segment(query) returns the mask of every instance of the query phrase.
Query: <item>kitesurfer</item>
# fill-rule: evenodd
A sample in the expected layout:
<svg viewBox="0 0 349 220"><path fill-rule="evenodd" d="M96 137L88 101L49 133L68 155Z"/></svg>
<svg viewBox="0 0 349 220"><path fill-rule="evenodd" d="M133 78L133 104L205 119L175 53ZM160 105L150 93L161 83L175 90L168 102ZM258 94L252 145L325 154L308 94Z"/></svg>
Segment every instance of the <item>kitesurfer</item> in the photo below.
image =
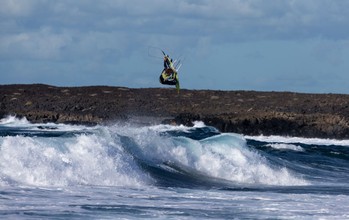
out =
<svg viewBox="0 0 349 220"><path fill-rule="evenodd" d="M164 70L168 68L172 68L171 67L172 58L171 60L168 55L165 55L164 58Z"/></svg>
<svg viewBox="0 0 349 220"><path fill-rule="evenodd" d="M176 85L177 83L176 75L177 73L173 66L172 60L168 55L164 55L164 68L160 76L160 82L161 84L172 85Z"/></svg>

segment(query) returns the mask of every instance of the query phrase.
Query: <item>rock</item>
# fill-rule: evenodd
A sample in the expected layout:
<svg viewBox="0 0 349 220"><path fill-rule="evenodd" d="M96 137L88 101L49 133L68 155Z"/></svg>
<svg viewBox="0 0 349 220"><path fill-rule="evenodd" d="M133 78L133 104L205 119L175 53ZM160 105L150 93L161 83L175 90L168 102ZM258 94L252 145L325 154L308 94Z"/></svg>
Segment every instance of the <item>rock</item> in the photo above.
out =
<svg viewBox="0 0 349 220"><path fill-rule="evenodd" d="M133 89L121 87L96 86L84 87L57 87L39 84L31 85L0 85L0 118L10 114L27 117L30 122L44 122L88 124L108 123L118 121L125 121L141 123L158 123L181 124L192 126L194 121L202 121L208 125L213 126L223 132L234 132L249 135L284 135L304 137L311 137L345 139L349 139L349 95L331 94L306 94L286 92L227 91L199 90L188 90L182 89L178 95L174 88L162 89L156 88Z"/></svg>

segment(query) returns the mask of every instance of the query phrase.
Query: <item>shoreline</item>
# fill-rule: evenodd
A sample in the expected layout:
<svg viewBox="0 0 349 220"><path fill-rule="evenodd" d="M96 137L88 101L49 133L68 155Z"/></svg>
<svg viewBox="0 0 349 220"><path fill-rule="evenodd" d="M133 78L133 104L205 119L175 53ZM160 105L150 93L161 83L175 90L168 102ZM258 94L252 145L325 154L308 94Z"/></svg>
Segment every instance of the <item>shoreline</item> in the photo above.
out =
<svg viewBox="0 0 349 220"><path fill-rule="evenodd" d="M20 117L26 117L28 121L35 123L44 123L48 122L82 124L98 124L118 121L134 123L143 123L158 124L162 123L192 125L194 121L203 121L206 125L213 126L222 132L232 132L247 135L269 135L292 136L314 138L349 139L349 95L335 94L314 94L287 92L230 91L206 90L192 90L182 89L178 95L174 88L144 88L138 89L122 87L102 86L62 87L40 84L14 84L12 85L0 85L0 117L2 118L8 115L16 115Z"/></svg>

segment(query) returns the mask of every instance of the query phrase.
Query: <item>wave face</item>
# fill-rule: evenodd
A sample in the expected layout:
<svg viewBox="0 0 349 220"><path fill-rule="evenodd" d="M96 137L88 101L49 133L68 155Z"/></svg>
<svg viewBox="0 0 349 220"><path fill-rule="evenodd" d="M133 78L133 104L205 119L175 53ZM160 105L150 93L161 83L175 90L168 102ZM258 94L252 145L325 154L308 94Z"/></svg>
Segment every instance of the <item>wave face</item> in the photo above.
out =
<svg viewBox="0 0 349 220"><path fill-rule="evenodd" d="M96 126L92 127L55 124L32 124L25 120L8 117L0 121L0 186L76 186L81 185L138 187L142 186L171 187L209 187L231 189L238 187L261 188L289 186L294 187L307 187L317 185L330 185L337 184L349 179L349 146L327 145L325 139L322 144L310 143L308 139L298 139L296 143L285 138L246 137L236 134L220 132L199 122L193 127L163 125L151 126L141 126L126 124L116 124L108 126Z"/></svg>

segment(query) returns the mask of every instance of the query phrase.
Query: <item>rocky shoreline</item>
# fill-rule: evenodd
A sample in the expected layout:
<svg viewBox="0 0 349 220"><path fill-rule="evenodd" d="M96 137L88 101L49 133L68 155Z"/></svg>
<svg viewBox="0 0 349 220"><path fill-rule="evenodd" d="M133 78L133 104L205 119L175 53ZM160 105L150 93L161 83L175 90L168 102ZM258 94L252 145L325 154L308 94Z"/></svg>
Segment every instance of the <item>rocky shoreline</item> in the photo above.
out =
<svg viewBox="0 0 349 220"><path fill-rule="evenodd" d="M285 92L228 91L202 90L188 90L182 89L179 95L173 88L152 88L134 89L122 87L97 86L81 87L58 87L40 84L33 84L29 85L0 85L0 117L2 118L8 115L24 116L30 121L35 123L44 122L89 124L123 122L132 122L153 124L162 123L171 123L192 125L193 121L199 120L218 129L223 132L234 132L249 135L273 135L344 139L349 139L349 95L331 94L308 94Z"/></svg>

